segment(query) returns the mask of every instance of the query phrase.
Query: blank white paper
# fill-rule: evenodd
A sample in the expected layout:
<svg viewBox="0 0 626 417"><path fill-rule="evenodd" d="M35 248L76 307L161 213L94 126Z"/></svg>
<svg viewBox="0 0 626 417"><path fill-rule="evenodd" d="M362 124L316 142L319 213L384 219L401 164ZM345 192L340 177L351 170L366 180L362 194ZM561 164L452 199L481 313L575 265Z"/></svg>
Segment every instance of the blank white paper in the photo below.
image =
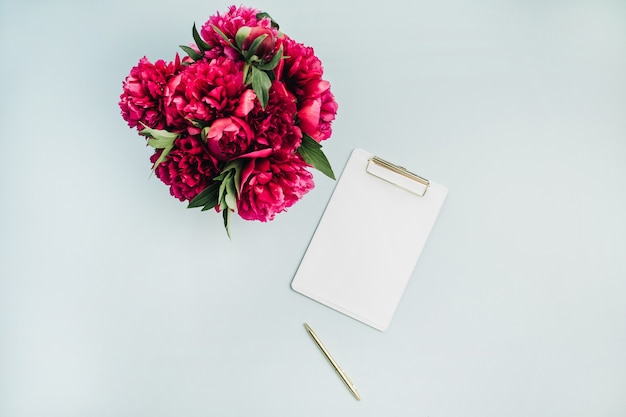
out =
<svg viewBox="0 0 626 417"><path fill-rule="evenodd" d="M366 170L368 162L373 155L361 149L354 149L332 195L292 282L292 287L295 291L381 331L387 330L447 195L447 188L432 181L425 195L421 197L387 181L370 174Z"/></svg>

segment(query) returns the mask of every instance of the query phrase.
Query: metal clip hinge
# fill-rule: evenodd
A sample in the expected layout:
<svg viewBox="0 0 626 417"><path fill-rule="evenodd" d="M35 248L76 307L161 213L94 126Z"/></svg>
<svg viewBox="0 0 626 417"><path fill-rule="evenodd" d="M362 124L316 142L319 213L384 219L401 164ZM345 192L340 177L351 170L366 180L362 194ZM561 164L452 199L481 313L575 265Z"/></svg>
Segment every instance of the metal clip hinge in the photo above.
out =
<svg viewBox="0 0 626 417"><path fill-rule="evenodd" d="M425 195L430 185L430 181L422 177L407 170L403 167L393 164L378 157L375 156L369 159L367 167L367 172L384 180L400 187L421 197ZM388 171L396 175L389 175Z"/></svg>

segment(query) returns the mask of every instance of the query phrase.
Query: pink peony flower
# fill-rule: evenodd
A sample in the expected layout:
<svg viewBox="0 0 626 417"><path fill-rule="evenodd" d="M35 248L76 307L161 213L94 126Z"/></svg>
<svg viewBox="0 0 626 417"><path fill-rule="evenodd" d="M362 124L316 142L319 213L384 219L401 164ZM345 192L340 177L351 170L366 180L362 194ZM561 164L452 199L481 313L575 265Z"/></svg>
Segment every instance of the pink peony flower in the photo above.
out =
<svg viewBox="0 0 626 417"><path fill-rule="evenodd" d="M140 130L145 126L151 128L139 133L147 138L147 145L157 148L150 159L156 164L155 174L169 189L171 195L182 201L191 201L201 192L211 186L191 207L214 207L217 211L237 209L239 216L247 220L268 221L294 204L314 186L313 175L308 169L315 167L328 176L335 178L327 159L310 139L320 142L330 137L338 107L328 81L324 80L322 64L311 48L293 40L281 32L267 14L246 6L232 6L224 14L211 15L198 33L194 25L194 43L182 47L188 56L167 63L162 60L152 63L144 56L124 80L119 103L122 116L129 126ZM221 194L217 202L212 193L219 188Z"/></svg>
<svg viewBox="0 0 626 417"><path fill-rule="evenodd" d="M212 156L221 161L227 161L246 153L254 137L254 132L246 122L236 117L231 117L227 118L221 118L214 121L211 125L206 138L208 149Z"/></svg>
<svg viewBox="0 0 626 417"><path fill-rule="evenodd" d="M235 36L238 30L242 27L261 27L271 29L276 37L277 31L271 28L271 22L269 18L257 19L257 15L260 11L256 9L244 6L230 6L227 12L223 15L219 13L210 17L206 23L201 28L200 34L209 44L215 46L205 54L209 58L213 58L218 56L225 55L233 59L242 59L238 52L231 48L213 28L215 26L226 35L232 44L235 44Z"/></svg>
<svg viewBox="0 0 626 417"><path fill-rule="evenodd" d="M218 118L233 115L244 116L252 107L251 102L255 97L253 92L251 97L243 82L243 62L236 62L228 58L220 57L209 62L200 61L188 66L179 74L169 81L166 92L165 107L165 113L167 124L178 130L187 129L190 134L196 134L200 131L189 121L210 122Z"/></svg>
<svg viewBox="0 0 626 417"><path fill-rule="evenodd" d="M219 172L214 163L205 146L199 138L194 136L185 136L176 140L174 149L172 149L165 160L158 165L155 171L155 175L164 183L170 187L170 194L181 201L190 200L192 199L212 182L212 178L219 174ZM162 151L159 149L152 156L150 161L154 163L159 157Z"/></svg>
<svg viewBox="0 0 626 417"><path fill-rule="evenodd" d="M330 83L322 79L323 71L321 61L315 56L312 48L305 46L290 39L284 41L286 59L280 72L281 80L292 90L298 101L298 113L299 125L303 132L319 142L330 137L332 133L331 125L335 118L338 107L333 95L330 91Z"/></svg>
<svg viewBox="0 0 626 417"><path fill-rule="evenodd" d="M333 94L328 90L323 93L321 98L320 113L319 135L314 135L313 138L319 141L328 139L332 134L332 123L335 119L338 109L338 105Z"/></svg>
<svg viewBox="0 0 626 417"><path fill-rule="evenodd" d="M313 48L305 46L285 36L283 42L285 60L282 65L282 70L280 74L280 79L285 82L290 90L294 92L298 98L304 94L303 88L311 81L321 79L323 72L322 62L315 56Z"/></svg>
<svg viewBox="0 0 626 417"><path fill-rule="evenodd" d="M256 134L255 142L259 145L265 147L270 147L274 150L279 150L293 152L300 146L302 138L302 133L300 129L296 124L296 119L297 109L295 96L286 89L283 83L274 81L270 90L270 99L266 109L262 110L258 102L249 116L249 122Z"/></svg>
<svg viewBox="0 0 626 417"><path fill-rule="evenodd" d="M175 62L167 63L160 59L153 64L144 56L137 65L133 67L123 83L123 91L120 97L119 105L123 119L133 128L143 129L142 123L152 128L162 129L165 124L165 118L163 114L163 101L166 87L169 79L181 70L180 60L177 53Z"/></svg>
<svg viewBox="0 0 626 417"><path fill-rule="evenodd" d="M298 201L310 190L314 187L313 176L307 169L308 165L304 162L298 154L293 154L278 152L266 158L251 159L244 168L242 176L242 186L240 199L238 203L238 214L245 220L257 220L264 222L273 220L276 214L284 211Z"/></svg>
<svg viewBox="0 0 626 417"><path fill-rule="evenodd" d="M318 142L320 142L330 137L332 133L332 123L336 115L338 107L333 95L330 91L329 87L320 94L304 98L300 107L298 114L302 131L306 133Z"/></svg>
<svg viewBox="0 0 626 417"><path fill-rule="evenodd" d="M274 55L274 51L277 45L276 30L269 28L256 26L251 28L245 27L240 28L240 31L247 31L248 33L240 48L245 52L249 50L254 41L261 36L265 35L265 37L258 46L254 54L258 57L265 60L270 60Z"/></svg>

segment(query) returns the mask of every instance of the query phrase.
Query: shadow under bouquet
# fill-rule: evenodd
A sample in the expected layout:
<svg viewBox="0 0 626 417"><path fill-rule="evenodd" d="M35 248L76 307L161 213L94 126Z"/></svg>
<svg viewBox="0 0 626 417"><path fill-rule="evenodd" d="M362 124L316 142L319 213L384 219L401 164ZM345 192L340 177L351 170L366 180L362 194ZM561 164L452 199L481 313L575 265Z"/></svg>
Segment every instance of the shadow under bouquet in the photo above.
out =
<svg viewBox="0 0 626 417"><path fill-rule="evenodd" d="M192 31L194 44L180 47L186 54L182 59L177 53L173 61L158 60L153 63L143 56L124 81L119 104L123 119L142 136L154 150L151 159L153 173L169 187L170 194L180 200L188 202L188 207L221 212L228 234L230 213L236 213L245 220L269 221L294 204L314 186L311 166L334 179L334 173L319 144L330 137L338 106L330 89L330 83L322 78L323 68L313 49L295 41L279 30L279 26L268 14L252 8L231 6L226 13L212 15L198 32L194 23Z"/></svg>

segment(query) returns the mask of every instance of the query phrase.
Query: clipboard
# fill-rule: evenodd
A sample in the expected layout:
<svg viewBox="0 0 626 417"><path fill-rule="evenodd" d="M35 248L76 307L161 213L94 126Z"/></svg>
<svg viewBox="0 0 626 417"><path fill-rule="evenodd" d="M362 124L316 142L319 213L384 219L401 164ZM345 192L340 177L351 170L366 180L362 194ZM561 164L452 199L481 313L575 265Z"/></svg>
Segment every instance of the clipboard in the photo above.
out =
<svg viewBox="0 0 626 417"><path fill-rule="evenodd" d="M364 150L356 148L351 154L291 283L292 290L381 331L387 330L390 324L447 195L446 187L412 173L404 168L379 158Z"/></svg>

